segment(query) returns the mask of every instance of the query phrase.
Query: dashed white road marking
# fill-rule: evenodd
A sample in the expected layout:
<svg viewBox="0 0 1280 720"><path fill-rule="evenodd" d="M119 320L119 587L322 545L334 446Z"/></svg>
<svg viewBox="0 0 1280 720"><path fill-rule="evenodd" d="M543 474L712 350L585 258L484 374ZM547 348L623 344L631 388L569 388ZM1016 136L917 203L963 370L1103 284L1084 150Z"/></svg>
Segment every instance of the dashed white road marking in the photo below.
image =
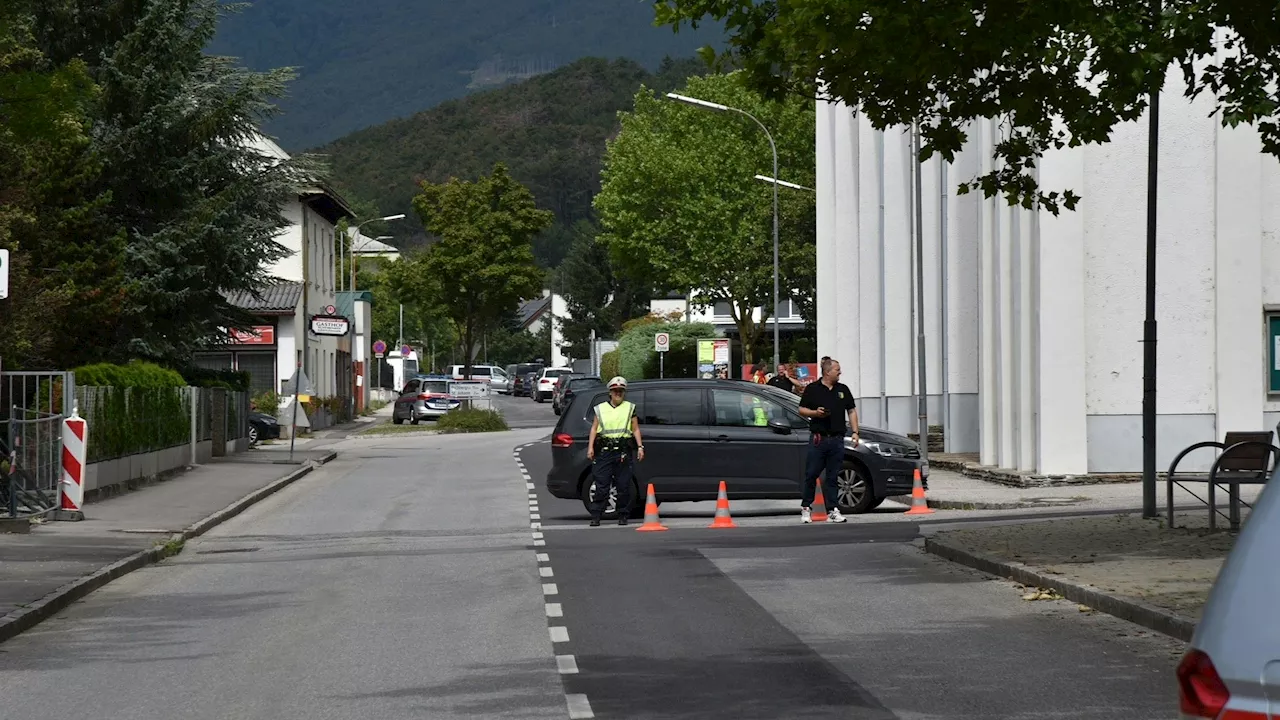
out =
<svg viewBox="0 0 1280 720"><path fill-rule="evenodd" d="M545 563L550 562L549 555L545 553L537 553L536 556L537 561L541 563Z"/></svg>
<svg viewBox="0 0 1280 720"><path fill-rule="evenodd" d="M528 490L533 490L534 486L532 482L528 482L527 481L526 486Z"/></svg>
<svg viewBox="0 0 1280 720"><path fill-rule="evenodd" d="M541 519L540 514L536 513L532 513L531 515L531 519L534 520L539 520Z"/></svg>
<svg viewBox="0 0 1280 720"><path fill-rule="evenodd" d="M545 540L538 539L540 540L534 540L533 545L536 547L541 547L546 545L546 544Z"/></svg>
<svg viewBox="0 0 1280 720"><path fill-rule="evenodd" d="M547 565L543 567L539 567L539 573L541 577L554 577L553 569Z"/></svg>
<svg viewBox="0 0 1280 720"><path fill-rule="evenodd" d="M555 583L544 583L542 586L544 596L558 595L558 589Z"/></svg>
<svg viewBox="0 0 1280 720"><path fill-rule="evenodd" d="M595 717L587 697L585 694L567 694L566 697L570 720L589 720Z"/></svg>
<svg viewBox="0 0 1280 720"><path fill-rule="evenodd" d="M579 672L575 657L572 655L556 655L556 661L560 674L577 674Z"/></svg>
<svg viewBox="0 0 1280 720"><path fill-rule="evenodd" d="M532 536L534 540L539 540L543 539L544 536L542 532L534 532L533 531Z"/></svg>
<svg viewBox="0 0 1280 720"><path fill-rule="evenodd" d="M569 636L567 628L562 626L553 626L548 628L550 639L552 643L564 643L569 642Z"/></svg>
<svg viewBox="0 0 1280 720"><path fill-rule="evenodd" d="M546 616L555 618L563 617L562 605L559 603L545 603Z"/></svg>

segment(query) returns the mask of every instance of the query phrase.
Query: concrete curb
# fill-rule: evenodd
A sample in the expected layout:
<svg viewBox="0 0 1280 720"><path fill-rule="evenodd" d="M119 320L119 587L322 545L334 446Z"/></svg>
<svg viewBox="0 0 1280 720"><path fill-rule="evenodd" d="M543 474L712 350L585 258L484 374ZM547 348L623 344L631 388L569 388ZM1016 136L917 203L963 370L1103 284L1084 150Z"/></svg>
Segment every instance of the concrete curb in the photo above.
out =
<svg viewBox="0 0 1280 720"><path fill-rule="evenodd" d="M984 572L1013 580L1025 585L1054 590L1067 599L1141 626L1189 643L1197 626L1194 620L1138 601L1104 593L1090 586L1077 584L1035 571L1020 563L1008 562L935 539L926 537L924 541L925 551Z"/></svg>
<svg viewBox="0 0 1280 720"><path fill-rule="evenodd" d="M959 510L1005 510L1050 507L1044 503L1016 502L988 502L960 501L940 499L926 498L927 506L934 509ZM888 496L888 499L910 505L911 501L911 495ZM1061 507L1071 507L1062 503Z"/></svg>
<svg viewBox="0 0 1280 720"><path fill-rule="evenodd" d="M329 462L337 456L337 452L329 451L319 460L307 463L293 472L243 497L225 508L194 523L182 531L171 535L167 543L137 552L85 576L63 585L30 605L0 617L0 644L20 634L64 609L77 600L117 578L181 552L183 543L236 516L248 508L310 473L313 469Z"/></svg>

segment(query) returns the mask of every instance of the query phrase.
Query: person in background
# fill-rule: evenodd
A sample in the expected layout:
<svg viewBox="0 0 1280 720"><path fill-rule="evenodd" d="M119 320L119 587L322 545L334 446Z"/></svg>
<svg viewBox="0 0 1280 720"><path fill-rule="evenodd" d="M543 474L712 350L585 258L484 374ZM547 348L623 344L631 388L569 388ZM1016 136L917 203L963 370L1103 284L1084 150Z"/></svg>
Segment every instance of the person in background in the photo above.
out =
<svg viewBox="0 0 1280 720"><path fill-rule="evenodd" d="M791 376L790 363L781 363L778 368L778 372L769 380L767 384L786 391L799 394L798 386Z"/></svg>
<svg viewBox="0 0 1280 720"><path fill-rule="evenodd" d="M824 498L828 508L828 522L837 523L846 522L838 507L838 477L844 457L845 430L852 428L852 444L856 448L859 443L859 424L855 401L849 388L839 381L841 370L839 362L824 356L820 368L822 373L821 380L807 386L801 398L799 410L801 416L809 420L812 436L809 448L804 479L801 517L803 523L811 523L811 505L815 496L818 477L825 478Z"/></svg>
<svg viewBox="0 0 1280 720"><path fill-rule="evenodd" d="M764 384L766 381L766 363L762 360L758 360L754 365L751 378L752 382L759 384Z"/></svg>

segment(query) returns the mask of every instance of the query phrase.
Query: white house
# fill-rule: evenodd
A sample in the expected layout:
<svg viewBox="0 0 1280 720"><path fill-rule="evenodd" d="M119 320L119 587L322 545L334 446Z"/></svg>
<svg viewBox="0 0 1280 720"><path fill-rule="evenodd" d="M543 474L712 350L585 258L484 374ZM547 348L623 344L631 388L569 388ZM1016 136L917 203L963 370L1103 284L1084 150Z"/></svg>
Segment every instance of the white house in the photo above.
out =
<svg viewBox="0 0 1280 720"><path fill-rule="evenodd" d="M344 335L327 334L335 331L334 323L312 322L315 317L328 315L331 306L336 314L335 226L340 219L354 217L344 200L331 189L319 185L300 188L296 198L289 201L281 211L290 224L277 238L288 253L265 269L272 281L255 297L247 293L235 293L228 297L233 304L253 312L262 321L249 332L233 334L231 346L195 354L194 363L209 368L232 368L249 372L254 393L272 389L279 392L298 367L303 367L317 397L351 397L354 380L351 370L352 349L351 318L346 317L348 332ZM289 156L269 139L259 137L258 144L262 151L286 160Z"/></svg>
<svg viewBox="0 0 1280 720"><path fill-rule="evenodd" d="M542 331L546 323L551 323L551 346L548 350L547 359L550 367L568 367L574 359L560 348L564 341L561 322L572 317L567 308L567 302L563 296L544 288L542 297L527 301L520 306L518 310L521 326L529 332L536 334Z"/></svg>
<svg viewBox="0 0 1280 720"><path fill-rule="evenodd" d="M983 464L1050 474L1141 470L1147 123L1145 119L1118 127L1110 144L1050 153L1038 166L1039 181L1048 189L1072 188L1084 197L1077 211L1055 216L1011 207L1003 200L956 194L956 184L989 169L997 125L985 121L972 128L970 141L952 166L933 160L923 165L924 303L930 422L945 424L948 451L979 452ZM1181 448L1198 441L1221 439L1226 431L1270 429L1280 417L1280 162L1263 154L1253 129L1222 129L1210 99L1187 102L1178 76L1172 73L1161 101L1158 225L1158 466L1163 470ZM818 236L817 321L819 353L842 360L845 381L859 399L864 423L914 432L916 385L912 158L905 129L877 132L845 106L819 102L816 127Z"/></svg>
<svg viewBox="0 0 1280 720"><path fill-rule="evenodd" d="M664 315L679 314L686 322L702 322L712 324L721 335L736 336L737 327L733 319L729 302L717 302L708 306L689 303L688 295L675 293L666 297L650 299L650 313ZM789 298L784 297L780 299L777 321L780 333L785 334L803 331L806 324L799 310L799 305ZM763 327L767 336L766 340L771 341L775 319L771 314ZM759 324L763 313L759 306L752 310L752 319Z"/></svg>

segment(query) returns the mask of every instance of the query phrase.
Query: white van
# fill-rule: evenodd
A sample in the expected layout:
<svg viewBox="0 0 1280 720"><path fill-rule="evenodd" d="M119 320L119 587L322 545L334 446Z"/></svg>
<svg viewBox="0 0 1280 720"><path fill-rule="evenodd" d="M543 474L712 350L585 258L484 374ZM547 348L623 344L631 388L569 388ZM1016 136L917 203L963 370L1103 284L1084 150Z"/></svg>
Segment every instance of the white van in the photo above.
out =
<svg viewBox="0 0 1280 720"><path fill-rule="evenodd" d="M470 376L464 376L465 365L456 364L446 367L446 374L456 380L464 380L468 379L486 381L491 383L491 392L506 393L510 391L510 380L503 369L492 365L472 365Z"/></svg>

